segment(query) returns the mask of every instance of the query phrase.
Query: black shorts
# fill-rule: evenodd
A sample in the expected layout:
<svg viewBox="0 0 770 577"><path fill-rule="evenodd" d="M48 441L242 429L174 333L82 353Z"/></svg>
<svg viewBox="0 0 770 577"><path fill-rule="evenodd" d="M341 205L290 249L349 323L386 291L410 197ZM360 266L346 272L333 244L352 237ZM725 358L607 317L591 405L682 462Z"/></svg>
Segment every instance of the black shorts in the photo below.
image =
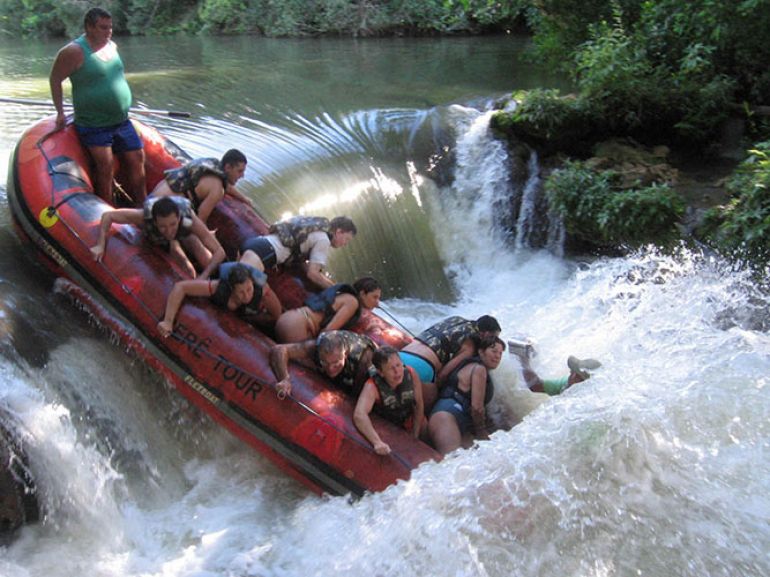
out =
<svg viewBox="0 0 770 577"><path fill-rule="evenodd" d="M248 250L250 250L259 256L266 270L276 267L276 260L277 262L275 251L271 243L264 236L257 236L249 239L244 242L241 248L241 255Z"/></svg>

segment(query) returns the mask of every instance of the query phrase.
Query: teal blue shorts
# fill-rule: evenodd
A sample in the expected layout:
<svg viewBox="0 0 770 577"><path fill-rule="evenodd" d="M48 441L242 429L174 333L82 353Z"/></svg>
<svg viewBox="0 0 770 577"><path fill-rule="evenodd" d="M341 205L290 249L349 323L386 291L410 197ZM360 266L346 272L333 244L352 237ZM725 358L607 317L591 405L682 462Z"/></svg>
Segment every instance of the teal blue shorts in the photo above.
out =
<svg viewBox="0 0 770 577"><path fill-rule="evenodd" d="M404 365L411 367L417 374L422 382L433 382L435 379L435 371L432 364L422 357L414 353L401 351L399 355Z"/></svg>

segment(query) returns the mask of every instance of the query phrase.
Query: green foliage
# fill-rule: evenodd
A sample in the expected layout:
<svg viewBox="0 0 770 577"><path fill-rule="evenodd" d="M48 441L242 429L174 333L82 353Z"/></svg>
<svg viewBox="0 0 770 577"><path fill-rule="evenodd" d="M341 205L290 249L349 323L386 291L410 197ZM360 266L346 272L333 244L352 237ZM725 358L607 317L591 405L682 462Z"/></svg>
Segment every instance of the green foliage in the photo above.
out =
<svg viewBox="0 0 770 577"><path fill-rule="evenodd" d="M76 0L4 0L0 5L0 31L10 36L46 36L53 37L66 35L73 36L81 33L83 28L82 20L84 12L83 3Z"/></svg>
<svg viewBox="0 0 770 577"><path fill-rule="evenodd" d="M247 14L250 3L248 0L204 0L198 10L198 14L203 24L201 31L209 33L234 34L248 32L250 28L248 18L244 17Z"/></svg>
<svg viewBox="0 0 770 577"><path fill-rule="evenodd" d="M82 15L90 5L100 5L112 11L116 34L127 32L135 35L180 32L214 34L259 33L271 36L300 36L326 34L358 36L394 33L464 33L507 28L520 19L532 17L533 0L514 0L507 2L492 0L183 0L106 0L99 2L84 0L4 0L0 5L0 30L12 36L34 36L44 34L54 36L73 36L82 29Z"/></svg>
<svg viewBox="0 0 770 577"><path fill-rule="evenodd" d="M734 85L730 78L714 74L708 47L698 44L690 46L675 71L664 65L655 63L649 56L643 40L627 33L619 12L613 16L613 25L603 22L588 27L589 38L576 48L571 69L578 91L578 95L563 99L552 93L537 93L525 99L522 106L512 119L519 136L541 148L546 140L546 151L554 147L579 156L594 141L611 136L631 136L643 142L653 143L662 141L705 150L717 139L720 124L726 116Z"/></svg>
<svg viewBox="0 0 770 577"><path fill-rule="evenodd" d="M582 96L592 100L597 116L603 118L614 131L628 132L642 126L645 121L644 116L661 96L659 83L654 70L637 43L630 38L620 26L610 27L605 22L593 28L591 39L582 45L575 55L574 75Z"/></svg>
<svg viewBox="0 0 770 577"><path fill-rule="evenodd" d="M165 34L181 32L195 32L201 27L198 18L198 0L177 0L173 3L159 0L126 0L128 4L126 27L132 35L159 34Z"/></svg>
<svg viewBox="0 0 770 577"><path fill-rule="evenodd" d="M770 0L736 0L732 2L716 0L611 0L535 0L539 15L530 21L535 29L535 53L539 59L563 66L566 71L572 71L574 55L584 49L586 43L596 42L599 28L621 30L632 43L631 50L638 50L658 77L667 79L666 88L691 81L694 73L705 85L716 79L727 77L737 100L748 100L756 104L768 103L770 90L763 89L769 81L765 77L770 56L770 44L767 40L767 32L770 28ZM621 65L606 61L596 61L591 66L611 69L607 72L612 75Z"/></svg>
<svg viewBox="0 0 770 577"><path fill-rule="evenodd" d="M490 123L493 129L529 143L545 154L564 152L580 156L588 151L601 131L601 122L597 122L590 107L590 101L584 98L572 96L562 97L557 90L538 89L514 95L518 104L513 112L496 112Z"/></svg>
<svg viewBox="0 0 770 577"><path fill-rule="evenodd" d="M642 189L621 190L617 188L616 175L611 171L593 171L581 162L573 161L551 174L546 181L545 188L551 208L561 216L569 235L596 246L620 245L632 248L652 243L663 246L670 245L678 236L677 224L684 212L683 200L667 185L657 183Z"/></svg>
<svg viewBox="0 0 770 577"><path fill-rule="evenodd" d="M714 208L709 211L699 233L706 237L712 245L742 263L751 265L759 271L770 265L770 141L758 143L754 149L748 151L750 155L742 163L728 184L728 189L734 197L727 206Z"/></svg>

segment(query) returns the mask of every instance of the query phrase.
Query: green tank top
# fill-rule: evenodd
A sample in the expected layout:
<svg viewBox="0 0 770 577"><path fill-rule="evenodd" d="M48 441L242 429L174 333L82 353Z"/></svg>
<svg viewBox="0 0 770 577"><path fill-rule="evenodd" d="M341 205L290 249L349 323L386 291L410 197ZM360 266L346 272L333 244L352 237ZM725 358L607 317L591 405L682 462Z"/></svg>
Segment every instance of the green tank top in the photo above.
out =
<svg viewBox="0 0 770 577"><path fill-rule="evenodd" d="M105 127L119 124L127 119L132 97L130 89L124 75L124 65L116 50L114 57L107 61L103 61L94 54L85 36L82 35L74 41L82 48L84 55L83 65L70 75L76 124L85 127Z"/></svg>

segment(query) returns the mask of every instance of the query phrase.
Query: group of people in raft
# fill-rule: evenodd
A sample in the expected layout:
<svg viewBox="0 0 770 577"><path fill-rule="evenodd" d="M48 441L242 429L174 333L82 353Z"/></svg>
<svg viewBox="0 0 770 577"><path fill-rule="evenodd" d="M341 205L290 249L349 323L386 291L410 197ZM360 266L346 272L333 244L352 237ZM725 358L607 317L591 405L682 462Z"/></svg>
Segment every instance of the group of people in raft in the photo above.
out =
<svg viewBox="0 0 770 577"><path fill-rule="evenodd" d="M247 159L239 150L228 150L221 159L201 158L168 172L147 198L143 144L127 115L132 97L112 34L112 17L108 11L94 6L84 15L84 34L63 47L56 56L49 79L58 130L67 124L63 100L63 81L68 78L72 85L75 130L94 161L94 192L114 206L113 154L121 156L130 197L142 208L119 208L102 213L97 243L90 249L97 261L103 258L112 224L131 224L141 227L148 241L168 251L190 278L176 283L167 298L164 317L156 327L163 337L170 335L179 309L185 297L204 297L252 322L272 326L278 344L271 349L270 364L276 376L279 396L290 394L289 360L313 366L358 397L353 421L379 454L387 455L390 451L368 417L373 410L429 441L443 454L486 436L485 407L494 392L489 372L499 365L506 344L499 338L500 324L488 315L472 321L453 316L425 330L400 351L387 347L378 348L369 337L346 330L362 309L375 309L383 291L375 279L366 277L349 284L335 284L324 272L330 249L347 246L357 232L352 219L342 216L329 220L318 217L298 217L273 225L267 235L251 238L242 245L238 262L225 262L225 251L206 223L215 205L227 194L250 203L234 186L246 170ZM293 263L303 265L307 279L321 291L310 296L302 308L285 311L266 281L265 270ZM585 370L599 363L569 357L570 376L558 381L542 381L531 368L526 346L516 351L522 362L525 379L532 390L556 393L588 376Z"/></svg>
<svg viewBox="0 0 770 577"><path fill-rule="evenodd" d="M373 277L358 278L353 284L334 283L324 272L330 249L345 247L358 232L351 218L296 217L271 225L268 235L252 237L243 243L238 262L224 262L225 252L205 222L216 203L228 193L248 202L233 186L244 174L247 160L240 150L228 150L221 160L202 157L169 172L144 201L142 208L118 208L102 213L98 241L91 251L97 260L102 260L112 223L140 225L148 241L168 251L192 277L176 283L167 298L164 317L156 327L164 338L172 333L176 316L185 297L204 297L256 324L272 326L277 342L270 351L270 364L277 378L276 388L280 397L290 394L292 385L288 369L290 360L318 369L334 383L358 396L353 422L379 455L388 455L391 449L380 437L369 416L372 411L400 425L444 454L487 436L486 406L495 390L489 373L499 366L506 344L500 338L501 327L496 319L487 315L471 321L454 315L424 330L400 351L390 346L378 347L370 337L346 330L358 320L361 310L377 308L383 289ZM283 311L280 301L268 285L265 270L291 263L302 265L308 278L320 291L309 296L301 308ZM598 367L598 362L569 357L570 375L560 380L542 380L530 367L531 346L516 349L529 389L554 394L588 377L585 369ZM187 255L197 261L200 274Z"/></svg>

